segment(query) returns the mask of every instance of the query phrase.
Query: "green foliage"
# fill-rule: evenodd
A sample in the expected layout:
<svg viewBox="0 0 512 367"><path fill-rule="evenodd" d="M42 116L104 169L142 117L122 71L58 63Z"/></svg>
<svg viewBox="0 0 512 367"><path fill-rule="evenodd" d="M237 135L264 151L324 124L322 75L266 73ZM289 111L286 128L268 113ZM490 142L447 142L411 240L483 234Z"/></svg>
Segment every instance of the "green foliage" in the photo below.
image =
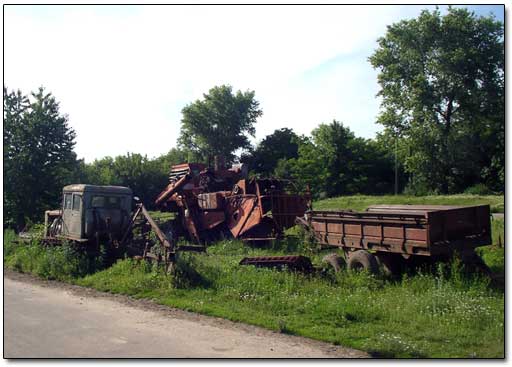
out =
<svg viewBox="0 0 512 367"><path fill-rule="evenodd" d="M134 153L128 153L122 156L113 157L106 157L89 164L81 163L79 182L98 185L117 185L130 187L133 191L135 196L139 197L147 208L153 208L156 197L165 187L168 183L168 176L171 166L177 164L185 162L187 154L183 151L176 148L173 148L166 154L154 159L149 159L145 156Z"/></svg>
<svg viewBox="0 0 512 367"><path fill-rule="evenodd" d="M504 247L505 239L505 223L504 219L494 219L491 221L492 231L492 242L494 246L499 247Z"/></svg>
<svg viewBox="0 0 512 367"><path fill-rule="evenodd" d="M459 192L469 185L483 182L497 191L504 191L504 61L503 24L490 17L477 17L466 9L449 7L447 15L441 16L439 10L431 12L424 10L418 18L399 22L388 27L386 35L379 39L379 47L369 59L374 68L379 70L378 80L381 87L382 109L378 122L384 125L389 133L401 137L401 158L407 171L414 179L413 183L427 184L429 191L442 193Z"/></svg>
<svg viewBox="0 0 512 367"><path fill-rule="evenodd" d="M491 269L494 273L500 274L504 276L505 270L505 221L502 219L493 219L491 223L492 227L492 245L483 247L477 249L478 254L482 257L485 262Z"/></svg>
<svg viewBox="0 0 512 367"><path fill-rule="evenodd" d="M179 146L197 155L204 162L213 162L213 157L217 155L225 158L228 163L234 160L234 153L238 148L247 149L251 146L247 135L254 136L256 131L254 125L258 117L263 114L259 106L259 102L255 100L255 92L251 91L233 93L231 86L223 85L210 89L208 94L204 94L202 100L197 100L183 108L182 112L183 116L181 123L181 134L179 140Z"/></svg>
<svg viewBox="0 0 512 367"><path fill-rule="evenodd" d="M348 127L344 127L342 123L335 120L329 124L322 124L317 128L313 130L311 139L303 138L299 141L298 157L279 161L275 171L278 176L296 180L300 187L310 186L315 196L320 197L329 197L344 194L351 194L359 192L366 193L382 193L391 191L394 176L392 161L387 153L383 150L379 144L370 140L355 137Z"/></svg>
<svg viewBox="0 0 512 367"><path fill-rule="evenodd" d="M17 226L20 230L24 227L27 219L34 220L41 220L45 210L55 206L60 202L60 194L64 185L71 183L76 167L76 156L73 150L75 143L75 132L68 124L68 118L59 111L59 104L51 93L46 93L42 86L37 92L33 92L30 97L23 95L21 91L10 91L4 86L4 126L3 131L4 139L3 152L4 176L4 200L5 220L4 225Z"/></svg>
<svg viewBox="0 0 512 367"><path fill-rule="evenodd" d="M293 132L293 130L285 128L275 130L272 134L266 136L256 147L253 151L241 157L241 162L248 164L254 173L267 177L272 176L280 160L285 160L298 157L299 144L304 137L300 137Z"/></svg>
<svg viewBox="0 0 512 367"><path fill-rule="evenodd" d="M484 184L481 183L467 188L464 192L464 194L475 195L493 195L494 193Z"/></svg>
<svg viewBox="0 0 512 367"><path fill-rule="evenodd" d="M54 247L44 246L36 239L29 243L15 243L16 237L13 231L4 231L4 266L25 273L31 273L46 279L53 279L69 281L93 272L102 269L101 261L97 258L89 256L85 251L70 244L66 244Z"/></svg>
<svg viewBox="0 0 512 367"><path fill-rule="evenodd" d="M504 277L505 267L504 259L505 257L504 248L496 246L486 246L481 248L480 248L478 252L485 262L494 273L499 274L503 274Z"/></svg>

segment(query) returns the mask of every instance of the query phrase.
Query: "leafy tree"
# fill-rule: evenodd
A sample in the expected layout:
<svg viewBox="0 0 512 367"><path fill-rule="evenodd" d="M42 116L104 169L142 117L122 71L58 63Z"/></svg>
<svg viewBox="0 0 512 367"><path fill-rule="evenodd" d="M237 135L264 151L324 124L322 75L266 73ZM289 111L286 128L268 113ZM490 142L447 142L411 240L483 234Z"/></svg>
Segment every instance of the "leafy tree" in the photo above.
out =
<svg viewBox="0 0 512 367"><path fill-rule="evenodd" d="M181 134L179 140L179 147L199 156L205 162L211 163L216 155L224 157L227 163L231 162L235 159L234 152L239 149L247 149L251 146L247 135L255 136L255 124L258 117L263 114L259 106L259 102L255 100L255 91L240 92L233 93L231 86L222 85L210 89L208 94L204 94L204 100L197 100L183 108L182 112L183 116L181 123Z"/></svg>
<svg viewBox="0 0 512 367"><path fill-rule="evenodd" d="M391 130L385 130L377 134L375 140L369 140L369 144L374 146L375 162L379 162L374 168L379 172L370 174L381 178L376 185L379 186L378 192L385 193L395 193L395 167L397 170L398 185L397 189L398 193L403 192L411 179L411 174L406 172L404 165L404 157L407 157L410 149L407 140L398 138ZM392 177L390 176L392 171Z"/></svg>
<svg viewBox="0 0 512 367"><path fill-rule="evenodd" d="M294 178L302 189L308 184L316 196L325 196L330 197L334 196L361 193L383 193L392 191L393 177L393 163L386 151L376 142L356 137L350 129L339 122L335 120L329 124L321 124L312 131L312 138L302 140L299 146L298 157L287 160L279 160L276 171L279 177Z"/></svg>
<svg viewBox="0 0 512 367"><path fill-rule="evenodd" d="M119 185L120 180L119 180L114 171L114 158L108 156L100 159L96 159L91 163L88 164L83 162L83 160L79 161L79 174L77 178L77 182L81 183L97 185Z"/></svg>
<svg viewBox="0 0 512 367"><path fill-rule="evenodd" d="M160 156L155 159L160 169L167 177L169 173L172 165L188 162L194 160L189 160L189 152L182 150L178 148L172 148L168 153Z"/></svg>
<svg viewBox="0 0 512 367"><path fill-rule="evenodd" d="M68 118L59 112L59 104L51 93L46 93L42 87L36 92L32 93L30 99L19 91L9 91L4 85L4 211L7 225L15 225L20 229L24 227L26 220L42 219L45 210L59 204L62 188L65 184L69 184L76 167L76 155L73 150L75 143L75 132L68 124Z"/></svg>
<svg viewBox="0 0 512 367"><path fill-rule="evenodd" d="M442 17L438 9L432 12L424 10L417 19L405 20L389 26L386 35L378 40L380 46L369 59L374 68L380 71L378 79L381 88L382 110L377 122L382 124L393 134L397 134L407 141L409 153L404 159L405 168L417 180L422 181L434 191L443 192L458 191L477 182L483 178L490 182L492 177L502 177L494 185L503 187L504 149L504 63L503 24L491 17L476 17L474 13L464 9L450 7L446 15Z"/></svg>
<svg viewBox="0 0 512 367"><path fill-rule="evenodd" d="M154 201L157 195L166 187L171 166L177 164L182 163L187 161L187 152L173 147L168 153L153 159L135 153L131 153L114 157L106 157L94 160L92 163L86 163L82 160L78 160L75 175L75 182L99 185L117 185L130 187L133 191L135 195L141 199L147 208L152 209L154 206Z"/></svg>
<svg viewBox="0 0 512 367"><path fill-rule="evenodd" d="M163 172L156 160L150 160L145 156L138 154L131 154L129 153L125 156L119 156L115 158L112 169L118 185L130 187L133 191L135 196L139 196L146 206L151 208L156 197L168 183L168 172Z"/></svg>
<svg viewBox="0 0 512 367"><path fill-rule="evenodd" d="M325 196L326 178L328 176L327 167L322 159L317 153L317 147L309 137L301 140L298 151L298 158L282 159L278 161L275 171L276 177L288 179L292 179L296 182L298 189L305 190L308 186L316 197Z"/></svg>
<svg viewBox="0 0 512 367"><path fill-rule="evenodd" d="M164 163L167 154L152 160L139 154L129 153L128 154L115 157L105 157L88 164L81 163L81 175L78 180L79 182L97 185L113 185L126 186L131 188L136 196L138 196L148 208L153 208L153 204L156 197L165 187L168 182L169 166Z"/></svg>
<svg viewBox="0 0 512 367"><path fill-rule="evenodd" d="M279 160L286 160L292 158L297 158L300 141L301 138L294 133L292 129L285 128L275 130L272 134L266 136L251 153L242 158L241 161L249 164L251 170L260 175L269 176L273 174L274 170L277 166Z"/></svg>

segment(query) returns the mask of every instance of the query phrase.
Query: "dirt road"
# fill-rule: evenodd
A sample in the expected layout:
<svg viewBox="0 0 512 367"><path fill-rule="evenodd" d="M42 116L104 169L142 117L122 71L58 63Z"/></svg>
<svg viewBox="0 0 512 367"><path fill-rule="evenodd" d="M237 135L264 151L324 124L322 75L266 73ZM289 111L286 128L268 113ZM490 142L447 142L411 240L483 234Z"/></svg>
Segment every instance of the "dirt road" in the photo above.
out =
<svg viewBox="0 0 512 367"><path fill-rule="evenodd" d="M84 288L53 282L45 282L23 274L4 272L4 358L54 358L71 357L99 358L140 357L169 358L239 358L250 357L277 358L281 357L296 358L355 358L368 356L362 352L298 337L281 334L255 327L160 306L148 301L134 300L128 297L111 295Z"/></svg>

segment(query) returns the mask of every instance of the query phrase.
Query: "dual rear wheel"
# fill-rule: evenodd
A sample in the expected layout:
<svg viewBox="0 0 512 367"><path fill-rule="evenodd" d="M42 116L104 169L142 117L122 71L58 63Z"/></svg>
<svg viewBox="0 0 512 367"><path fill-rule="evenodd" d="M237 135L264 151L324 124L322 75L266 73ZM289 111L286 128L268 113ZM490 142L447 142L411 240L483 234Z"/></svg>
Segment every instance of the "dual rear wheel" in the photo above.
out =
<svg viewBox="0 0 512 367"><path fill-rule="evenodd" d="M399 274L402 270L402 259L397 255L386 253L379 253L373 254L365 250L357 250L346 255L347 258L346 265L349 271L366 271L372 274L384 273L385 275L392 276ZM337 254L334 253L324 256L323 261L332 267L337 273L345 264L345 260Z"/></svg>

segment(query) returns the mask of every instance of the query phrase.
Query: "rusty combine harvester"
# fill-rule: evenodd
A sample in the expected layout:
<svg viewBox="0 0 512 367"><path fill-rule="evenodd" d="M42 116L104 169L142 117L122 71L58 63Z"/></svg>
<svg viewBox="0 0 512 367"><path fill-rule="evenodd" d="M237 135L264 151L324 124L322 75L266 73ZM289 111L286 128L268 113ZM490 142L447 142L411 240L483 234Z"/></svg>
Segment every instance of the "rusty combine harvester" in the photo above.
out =
<svg viewBox="0 0 512 367"><path fill-rule="evenodd" d="M301 194L297 192L290 181L274 179L247 178L247 171L245 165L236 165L228 169L221 167L213 170L202 164L196 163L185 163L172 166L168 186L160 193L155 202L161 211L171 212L176 214L172 227L175 236L182 236L197 243L202 244L224 238L236 238L251 242L267 241L280 237L285 229L295 225L295 217L302 216L310 206L310 193Z"/></svg>

